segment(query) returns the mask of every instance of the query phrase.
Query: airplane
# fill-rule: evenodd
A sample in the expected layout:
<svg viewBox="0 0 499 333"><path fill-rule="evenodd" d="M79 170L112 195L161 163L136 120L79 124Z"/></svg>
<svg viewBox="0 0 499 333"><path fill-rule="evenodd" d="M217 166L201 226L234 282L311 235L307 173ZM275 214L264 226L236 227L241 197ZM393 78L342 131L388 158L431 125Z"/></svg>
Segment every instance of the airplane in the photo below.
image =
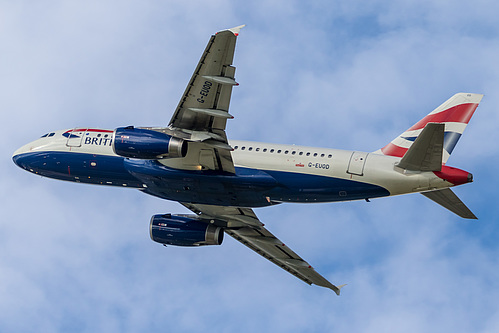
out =
<svg viewBox="0 0 499 333"><path fill-rule="evenodd" d="M234 118L228 111L233 86L237 86L233 61L237 36L244 25L218 32L211 37L167 127L119 127L113 130L81 127L50 132L18 149L13 155L13 160L19 167L38 175L72 182L133 188L153 196L179 202L195 214L160 214L152 216L149 226L150 239L163 245L190 246L221 245L225 233L278 266L307 283L329 288L339 295L341 287L330 282L268 230L252 209L284 203L317 203L362 200L412 193L420 193L463 218L472 219L476 217L450 188L474 181L471 173L447 165L448 160L482 98L481 94L457 93L382 148L373 152L354 151L257 142L228 140L225 132L227 120Z"/></svg>

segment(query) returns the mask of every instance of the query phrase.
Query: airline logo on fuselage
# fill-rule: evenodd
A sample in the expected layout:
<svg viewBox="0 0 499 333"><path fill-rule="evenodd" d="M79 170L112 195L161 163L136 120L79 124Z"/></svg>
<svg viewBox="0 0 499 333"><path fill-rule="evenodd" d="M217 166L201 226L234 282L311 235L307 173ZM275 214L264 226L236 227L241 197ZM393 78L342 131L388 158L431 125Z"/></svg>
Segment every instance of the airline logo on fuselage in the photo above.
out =
<svg viewBox="0 0 499 333"><path fill-rule="evenodd" d="M107 146L105 145L111 146L112 139L110 138L112 137L85 137L84 142L82 142L86 145L102 145Z"/></svg>

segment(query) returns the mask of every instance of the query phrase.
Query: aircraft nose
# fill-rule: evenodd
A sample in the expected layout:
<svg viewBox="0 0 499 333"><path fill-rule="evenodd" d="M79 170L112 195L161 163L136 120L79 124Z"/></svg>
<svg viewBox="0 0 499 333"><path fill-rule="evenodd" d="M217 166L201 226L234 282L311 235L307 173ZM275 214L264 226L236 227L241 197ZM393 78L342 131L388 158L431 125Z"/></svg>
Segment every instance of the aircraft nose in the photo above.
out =
<svg viewBox="0 0 499 333"><path fill-rule="evenodd" d="M12 157L14 163L18 166L22 168L24 168L23 157L20 155L15 155L15 153Z"/></svg>
<svg viewBox="0 0 499 333"><path fill-rule="evenodd" d="M30 144L28 144L21 147L14 152L12 156L13 162L18 166L24 169L28 169L29 165L28 157L31 150L30 149Z"/></svg>
<svg viewBox="0 0 499 333"><path fill-rule="evenodd" d="M24 154L18 150L13 154L12 158L14 163L18 166L24 169L27 169L27 159L25 154Z"/></svg>

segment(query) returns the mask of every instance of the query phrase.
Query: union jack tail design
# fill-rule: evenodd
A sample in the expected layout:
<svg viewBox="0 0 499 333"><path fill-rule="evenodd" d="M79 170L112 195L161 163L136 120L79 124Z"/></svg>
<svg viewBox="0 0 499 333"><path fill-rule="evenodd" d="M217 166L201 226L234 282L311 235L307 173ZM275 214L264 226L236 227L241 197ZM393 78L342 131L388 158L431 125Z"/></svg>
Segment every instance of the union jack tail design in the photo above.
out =
<svg viewBox="0 0 499 333"><path fill-rule="evenodd" d="M391 156L403 157L404 155L421 132L428 123L445 123L445 129L443 149L443 159L442 163L445 164L461 136L479 104L483 96L482 94L462 93L457 93L438 107L433 111L396 138L387 145L376 152Z"/></svg>

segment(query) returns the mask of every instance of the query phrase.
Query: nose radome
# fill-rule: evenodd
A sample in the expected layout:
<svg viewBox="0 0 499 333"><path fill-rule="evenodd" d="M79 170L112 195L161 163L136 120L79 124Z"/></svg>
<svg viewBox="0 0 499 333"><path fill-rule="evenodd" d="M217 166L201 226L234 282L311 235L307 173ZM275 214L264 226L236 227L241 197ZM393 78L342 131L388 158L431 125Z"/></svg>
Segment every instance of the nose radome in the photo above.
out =
<svg viewBox="0 0 499 333"><path fill-rule="evenodd" d="M16 156L18 156L23 153L23 149L22 148L24 147L22 147L18 149L13 153L12 157L14 160Z"/></svg>
<svg viewBox="0 0 499 333"><path fill-rule="evenodd" d="M25 163L22 162L26 159L25 158L21 153L19 154L14 153L14 155L12 157L14 163L18 166L24 169L26 169Z"/></svg>
<svg viewBox="0 0 499 333"><path fill-rule="evenodd" d="M26 169L26 154L30 152L31 150L32 142L21 147L14 152L12 156L13 162L20 167Z"/></svg>

